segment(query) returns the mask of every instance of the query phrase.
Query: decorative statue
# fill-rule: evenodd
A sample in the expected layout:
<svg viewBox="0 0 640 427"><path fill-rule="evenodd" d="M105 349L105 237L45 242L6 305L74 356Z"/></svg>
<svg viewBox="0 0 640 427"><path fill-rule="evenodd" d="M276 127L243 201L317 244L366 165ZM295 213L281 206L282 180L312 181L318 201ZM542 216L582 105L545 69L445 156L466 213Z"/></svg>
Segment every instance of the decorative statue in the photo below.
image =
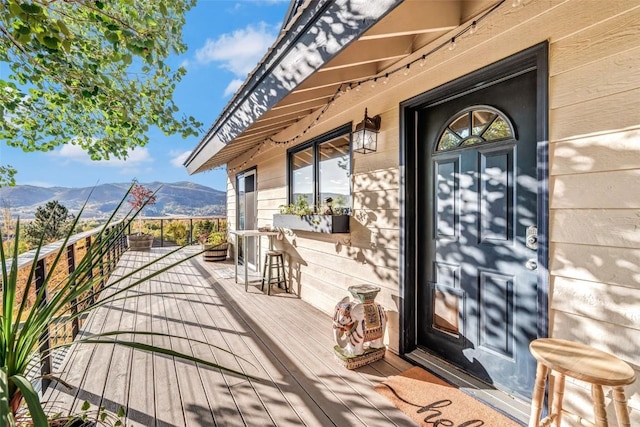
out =
<svg viewBox="0 0 640 427"><path fill-rule="evenodd" d="M380 359L384 356L385 347L383 342L386 325L386 315L382 306L374 302L376 296L380 288L369 285L350 286L349 290L357 301L351 301L347 296L336 305L333 320L333 332L335 341L337 345L334 349L338 357L348 369L352 369Z"/></svg>

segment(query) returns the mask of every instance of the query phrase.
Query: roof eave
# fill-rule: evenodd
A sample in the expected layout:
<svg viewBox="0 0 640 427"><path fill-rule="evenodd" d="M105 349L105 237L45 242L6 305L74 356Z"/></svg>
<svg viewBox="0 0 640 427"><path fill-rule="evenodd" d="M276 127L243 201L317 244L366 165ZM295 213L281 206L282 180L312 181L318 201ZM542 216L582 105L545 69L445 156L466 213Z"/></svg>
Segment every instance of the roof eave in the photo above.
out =
<svg viewBox="0 0 640 427"><path fill-rule="evenodd" d="M204 170L203 166L208 162L207 168L216 167L208 161L277 103L290 93L307 78L336 56L341 50L357 39L381 18L404 0L378 0L374 3L367 0L319 0L310 3L300 14L289 30L278 38L263 60L232 99L184 163L189 173L193 174ZM330 28L341 24L344 30L339 33Z"/></svg>

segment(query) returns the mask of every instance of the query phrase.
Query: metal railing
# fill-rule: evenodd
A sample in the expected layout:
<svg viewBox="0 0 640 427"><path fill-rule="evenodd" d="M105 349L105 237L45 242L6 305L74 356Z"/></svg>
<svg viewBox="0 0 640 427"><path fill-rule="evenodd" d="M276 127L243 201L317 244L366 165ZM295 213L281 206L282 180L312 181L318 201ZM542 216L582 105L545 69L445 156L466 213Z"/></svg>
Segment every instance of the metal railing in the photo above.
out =
<svg viewBox="0 0 640 427"><path fill-rule="evenodd" d="M40 304L44 305L48 304L48 297L57 291L56 284L62 284L75 270L76 266L89 251L101 239L111 235L114 240L106 245L107 249L93 262L87 280L99 279L89 291L78 300L73 301L64 313L59 313L55 320L41 336L37 360L30 371L30 378L42 376L40 391L44 393L50 382L49 378L54 369L54 359L62 359L51 351L53 347L63 344L71 343L76 337L81 329L84 318L75 316L78 312L94 304L99 298L100 293L127 247L126 235L131 233L131 223L127 226L121 222L116 222L74 235L66 242L66 248L62 247L64 239L42 247L36 261L36 269L29 295L21 295L28 300L26 308L30 309L42 287L47 281L48 275L52 276L48 283L51 288L45 289ZM195 242L198 236L193 235L198 221L211 221L218 230L226 230L226 217L156 217L142 218L143 225L151 221L158 222L158 231L151 227L151 232L159 231L156 246L171 246ZM18 289L25 289L36 251L32 250L18 256ZM51 267L59 252L63 251L61 258L53 271ZM180 238L176 240L176 230L180 230ZM21 301L16 301L17 308Z"/></svg>

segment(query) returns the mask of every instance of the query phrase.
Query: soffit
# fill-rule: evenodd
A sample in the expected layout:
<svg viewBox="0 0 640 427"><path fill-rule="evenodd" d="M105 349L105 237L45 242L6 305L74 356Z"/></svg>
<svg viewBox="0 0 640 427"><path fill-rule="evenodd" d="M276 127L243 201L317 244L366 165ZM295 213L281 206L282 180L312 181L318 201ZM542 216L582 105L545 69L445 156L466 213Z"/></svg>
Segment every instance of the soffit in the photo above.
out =
<svg viewBox="0 0 640 427"><path fill-rule="evenodd" d="M354 41L349 44L336 55L292 89L287 95L249 124L229 142L223 145L212 156L190 173L196 173L224 165L241 155L253 149L267 139L279 133L300 120L324 107L343 84L385 74L385 70L398 66L407 57L495 4L497 0L466 0L462 1L422 0L405 0L397 6Z"/></svg>

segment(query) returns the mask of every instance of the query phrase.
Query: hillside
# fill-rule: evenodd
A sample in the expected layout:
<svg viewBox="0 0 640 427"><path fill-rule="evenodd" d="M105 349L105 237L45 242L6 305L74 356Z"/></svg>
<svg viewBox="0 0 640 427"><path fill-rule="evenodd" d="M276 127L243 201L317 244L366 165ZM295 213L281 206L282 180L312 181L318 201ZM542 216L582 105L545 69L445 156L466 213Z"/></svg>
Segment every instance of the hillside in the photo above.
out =
<svg viewBox="0 0 640 427"><path fill-rule="evenodd" d="M13 187L0 187L0 208L10 207L13 215L26 219L32 218L37 208L52 200L56 200L69 209L75 215L88 199L83 218L98 218L108 216L121 200L131 183L110 183L90 187L78 188L52 187L48 188L26 185L20 185ZM154 189L162 187L158 193L156 204L145 208L145 216L194 215L192 216L221 215L226 215L226 192L190 182L164 183L152 182L143 184L148 187Z"/></svg>

